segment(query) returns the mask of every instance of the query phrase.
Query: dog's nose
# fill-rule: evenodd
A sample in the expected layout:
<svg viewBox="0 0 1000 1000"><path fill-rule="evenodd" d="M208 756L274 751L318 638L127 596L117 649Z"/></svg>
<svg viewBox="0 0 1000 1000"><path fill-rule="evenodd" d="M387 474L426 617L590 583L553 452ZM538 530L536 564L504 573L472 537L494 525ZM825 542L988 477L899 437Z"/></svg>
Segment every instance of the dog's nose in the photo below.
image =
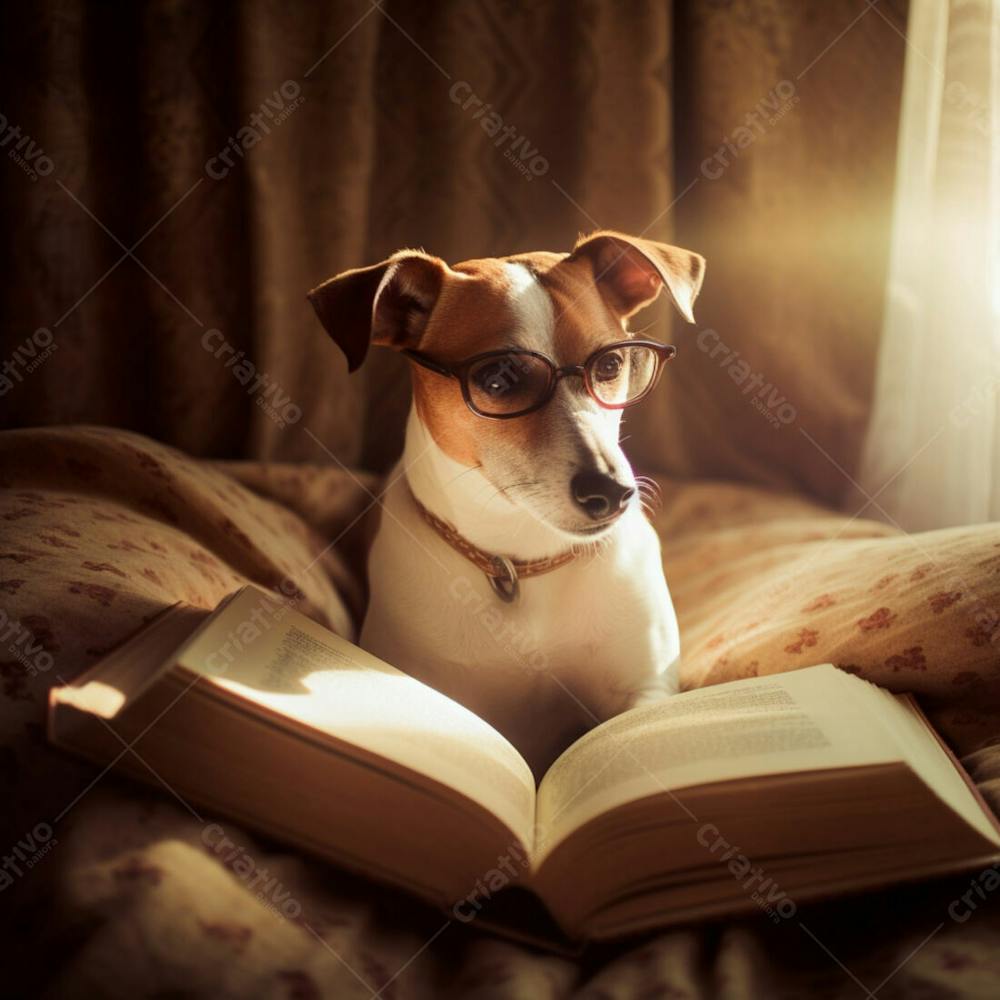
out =
<svg viewBox="0 0 1000 1000"><path fill-rule="evenodd" d="M592 520L602 520L623 511L636 491L631 487L620 483L611 476L595 471L584 471L576 474L571 481L571 492L575 501L587 514Z"/></svg>

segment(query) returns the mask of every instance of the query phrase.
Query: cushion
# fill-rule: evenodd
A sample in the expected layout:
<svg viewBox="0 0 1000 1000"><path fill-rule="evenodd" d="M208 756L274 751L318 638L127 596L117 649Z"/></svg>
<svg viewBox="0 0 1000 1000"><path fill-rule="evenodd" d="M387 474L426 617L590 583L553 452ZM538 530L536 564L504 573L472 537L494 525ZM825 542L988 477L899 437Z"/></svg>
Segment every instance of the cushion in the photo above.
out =
<svg viewBox="0 0 1000 1000"><path fill-rule="evenodd" d="M332 579L349 576L330 540L287 509L252 493L227 475L137 435L100 428L53 428L0 434L0 636L0 743L7 758L3 842L13 843L42 816L57 814L86 783L87 767L50 750L42 735L48 688L73 677L176 601L208 609L247 581L278 591L308 614L347 637L355 632L347 601ZM346 518L352 507L338 494Z"/></svg>
<svg viewBox="0 0 1000 1000"><path fill-rule="evenodd" d="M991 968L1000 915L985 906L965 923L941 918L968 883L968 877L799 910L795 920L776 928L764 917L668 930L646 941L593 950L581 961L540 954L448 920L428 907L254 835L234 822L198 812L163 786L144 788L47 747L41 725L48 685L74 675L176 599L208 607L245 581L280 589L294 579L300 608L338 632L352 634L360 548L350 531L373 506L373 483L363 475L332 468L200 463L136 435L101 429L66 428L0 434L0 611L15 643L0 663L0 770L4 845L36 842L32 865L5 866L2 939L21 961L4 966L10 995L134 997L138 995L425 998L443 996L563 1000L568 997L848 995L857 988L824 948L849 962L851 975L870 985L889 980L900 995L974 995ZM746 673L791 668L841 655L844 665L883 676L897 688L921 683L929 696L968 707L970 685L946 683L973 662L992 689L980 644L940 643L923 619L961 632L967 593L987 594L995 534L960 533L962 541L917 536L931 554L906 573L907 539L882 525L829 512L798 498L721 483L663 483L664 504L656 520L683 629L686 685L712 683ZM937 570L909 579L924 563L962 570L961 598L903 605ZM875 645L904 629L925 629L926 670L886 665L894 651ZM1000 796L1000 747L988 747L965 759L989 802ZM220 827L236 847L219 856Z"/></svg>
<svg viewBox="0 0 1000 1000"><path fill-rule="evenodd" d="M714 483L678 484L660 481L665 502L654 520L663 541L665 569L678 613L682 636L681 687L690 688L829 662L892 690L916 692L935 723L961 751L971 750L994 737L1000 700L1000 523L910 535L876 521L832 512L808 501L754 487Z"/></svg>

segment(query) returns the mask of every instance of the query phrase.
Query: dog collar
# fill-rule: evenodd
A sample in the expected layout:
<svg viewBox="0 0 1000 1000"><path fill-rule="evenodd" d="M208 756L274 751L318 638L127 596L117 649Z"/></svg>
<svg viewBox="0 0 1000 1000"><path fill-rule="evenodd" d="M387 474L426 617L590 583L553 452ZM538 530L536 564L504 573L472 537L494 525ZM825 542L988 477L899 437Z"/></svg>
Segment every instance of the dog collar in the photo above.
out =
<svg viewBox="0 0 1000 1000"><path fill-rule="evenodd" d="M520 579L541 575L562 567L580 556L592 554L597 549L595 545L575 546L557 555L533 560L521 560L488 553L472 544L449 523L438 517L424 506L410 488L410 495L424 520L441 538L483 572L497 596L507 604L517 600L520 590Z"/></svg>

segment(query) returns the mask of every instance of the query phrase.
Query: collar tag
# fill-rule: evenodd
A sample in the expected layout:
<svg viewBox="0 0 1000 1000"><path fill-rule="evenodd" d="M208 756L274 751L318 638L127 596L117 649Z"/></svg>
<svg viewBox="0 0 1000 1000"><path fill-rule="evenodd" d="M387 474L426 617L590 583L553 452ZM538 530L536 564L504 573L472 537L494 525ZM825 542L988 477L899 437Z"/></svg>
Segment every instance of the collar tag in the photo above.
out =
<svg viewBox="0 0 1000 1000"><path fill-rule="evenodd" d="M497 555L492 559L493 572L487 574L488 579L494 591L499 598L506 603L514 603L519 596L520 588L518 574L516 569L511 560L503 556Z"/></svg>

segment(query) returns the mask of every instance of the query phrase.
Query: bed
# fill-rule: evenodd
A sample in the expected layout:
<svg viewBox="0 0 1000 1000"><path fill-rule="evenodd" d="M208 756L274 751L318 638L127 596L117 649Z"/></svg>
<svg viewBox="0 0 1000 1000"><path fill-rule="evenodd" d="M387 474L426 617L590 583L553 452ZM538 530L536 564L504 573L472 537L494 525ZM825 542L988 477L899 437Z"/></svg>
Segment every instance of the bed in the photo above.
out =
<svg viewBox="0 0 1000 1000"><path fill-rule="evenodd" d="M659 997L996 997L1000 973L1000 875L979 872L806 907L776 925L764 916L683 927L640 940L593 949L575 960L543 954L459 924L411 899L195 811L155 781L147 788L73 759L45 744L43 721L48 688L74 676L178 599L207 609L244 582L272 588L293 579L301 611L350 638L364 606L363 551L377 507L372 477L334 466L202 462L136 434L99 427L64 427L0 433L0 711L4 814L0 887L3 893L6 994L60 997L446 997L619 1000ZM896 690L915 691L994 809L1000 807L1000 524L907 535L883 524L834 512L794 495L735 483L659 480L663 500L655 517L682 631L686 688L828 661ZM218 822L240 850L222 857L205 831Z"/></svg>

